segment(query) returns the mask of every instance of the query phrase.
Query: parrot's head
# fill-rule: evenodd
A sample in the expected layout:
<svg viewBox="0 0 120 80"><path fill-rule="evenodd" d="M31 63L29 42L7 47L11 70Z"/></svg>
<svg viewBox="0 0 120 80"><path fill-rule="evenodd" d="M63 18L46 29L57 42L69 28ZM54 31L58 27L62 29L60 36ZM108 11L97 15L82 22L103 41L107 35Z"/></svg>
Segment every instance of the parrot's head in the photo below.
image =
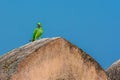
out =
<svg viewBox="0 0 120 80"><path fill-rule="evenodd" d="M42 25L39 21L38 24L38 28L42 27Z"/></svg>

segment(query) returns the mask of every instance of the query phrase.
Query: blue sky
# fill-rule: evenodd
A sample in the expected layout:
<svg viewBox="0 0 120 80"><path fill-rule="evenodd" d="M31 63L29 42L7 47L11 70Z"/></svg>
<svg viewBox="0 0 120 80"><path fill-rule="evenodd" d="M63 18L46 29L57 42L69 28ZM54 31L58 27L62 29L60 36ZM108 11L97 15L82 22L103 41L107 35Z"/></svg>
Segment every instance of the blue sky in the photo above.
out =
<svg viewBox="0 0 120 80"><path fill-rule="evenodd" d="M81 48L99 62L101 66L105 69L106 69L114 62L120 58L120 6L120 0L0 0L0 38L1 36L0 43L0 55L2 55L7 52L15 48L17 48L29 42L30 38L31 40L33 30L37 27L37 22L39 21L43 24L44 33L42 37L55 37L60 36L65 38L74 44Z"/></svg>

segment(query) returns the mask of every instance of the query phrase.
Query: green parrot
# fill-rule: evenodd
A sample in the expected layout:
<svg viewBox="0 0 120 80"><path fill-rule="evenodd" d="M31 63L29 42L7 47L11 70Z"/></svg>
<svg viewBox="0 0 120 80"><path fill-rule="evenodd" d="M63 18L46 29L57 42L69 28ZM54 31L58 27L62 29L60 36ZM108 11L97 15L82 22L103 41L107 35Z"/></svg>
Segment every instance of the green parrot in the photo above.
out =
<svg viewBox="0 0 120 80"><path fill-rule="evenodd" d="M36 40L40 37L41 37L41 36L43 32L42 26L40 22L39 21L38 26L34 31L32 39L32 42Z"/></svg>

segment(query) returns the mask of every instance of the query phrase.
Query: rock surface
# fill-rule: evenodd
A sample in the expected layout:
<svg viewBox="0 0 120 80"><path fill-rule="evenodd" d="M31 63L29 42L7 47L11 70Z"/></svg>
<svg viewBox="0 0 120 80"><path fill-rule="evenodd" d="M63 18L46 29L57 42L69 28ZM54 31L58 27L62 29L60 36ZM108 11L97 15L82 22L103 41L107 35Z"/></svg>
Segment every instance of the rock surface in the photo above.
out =
<svg viewBox="0 0 120 80"><path fill-rule="evenodd" d="M114 63L108 68L106 72L107 72L108 75L111 80L120 80L120 59Z"/></svg>
<svg viewBox="0 0 120 80"><path fill-rule="evenodd" d="M45 38L28 44L19 48L13 50L4 55L5 56L0 57L0 80L108 80L108 78L105 72L97 62L91 57L82 50L77 47L66 40L58 37L59 38Z"/></svg>

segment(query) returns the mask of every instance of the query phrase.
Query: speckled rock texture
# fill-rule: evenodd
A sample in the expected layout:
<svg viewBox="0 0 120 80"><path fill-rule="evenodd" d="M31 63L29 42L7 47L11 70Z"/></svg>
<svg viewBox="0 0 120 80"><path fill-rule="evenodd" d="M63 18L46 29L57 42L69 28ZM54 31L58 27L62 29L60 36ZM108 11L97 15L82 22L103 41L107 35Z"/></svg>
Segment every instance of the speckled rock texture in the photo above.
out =
<svg viewBox="0 0 120 80"><path fill-rule="evenodd" d="M0 80L108 80L108 78L105 72L97 62L91 57L87 54L81 49L77 47L68 41L62 38L58 37L54 38L44 38L34 42L31 42L19 48L15 49L0 57Z"/></svg>
<svg viewBox="0 0 120 80"><path fill-rule="evenodd" d="M111 80L120 80L120 58L119 60L112 64L106 71L108 75Z"/></svg>

